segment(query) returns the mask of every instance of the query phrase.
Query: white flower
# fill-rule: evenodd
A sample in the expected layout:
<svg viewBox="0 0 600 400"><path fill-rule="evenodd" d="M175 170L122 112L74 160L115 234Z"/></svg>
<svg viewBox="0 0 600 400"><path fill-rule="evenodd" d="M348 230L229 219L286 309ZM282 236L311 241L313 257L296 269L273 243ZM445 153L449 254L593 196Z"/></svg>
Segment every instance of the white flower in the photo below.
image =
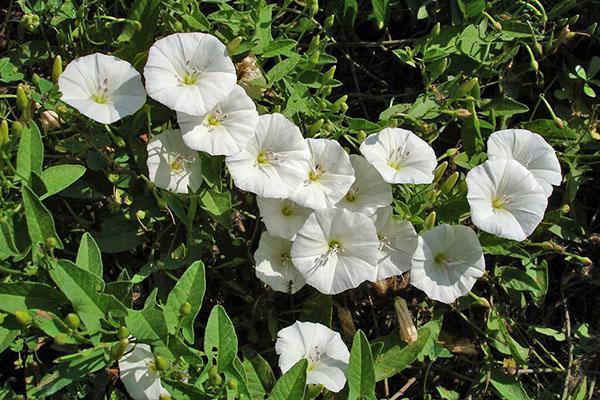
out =
<svg viewBox="0 0 600 400"><path fill-rule="evenodd" d="M543 189L531 172L515 160L498 159L493 161L489 160L468 172L466 179L468 190L467 198L471 209L471 219L476 226L485 231L504 238L522 241L533 232L543 218L547 203L547 198Z"/></svg>
<svg viewBox="0 0 600 400"><path fill-rule="evenodd" d="M267 229L271 235L290 240L293 240L297 232L302 226L312 211L293 202L287 199L278 199L257 197L257 202L259 209L261 218Z"/></svg>
<svg viewBox="0 0 600 400"><path fill-rule="evenodd" d="M369 135L361 145L360 150L365 157L379 172L386 182L393 183L427 184L433 182L433 172L437 163L435 154L432 148L423 140L410 131L398 128L387 128L378 133Z"/></svg>
<svg viewBox="0 0 600 400"><path fill-rule="evenodd" d="M423 233L419 238L419 242L413 257L413 263L410 275L411 284L425 292L429 298L446 303L450 303L469 292L478 278L482 276L485 270L485 263L482 249L476 234L471 228L465 226L443 224Z"/></svg>
<svg viewBox="0 0 600 400"><path fill-rule="evenodd" d="M292 326L281 329L278 333L275 348L276 352L279 356L279 366L284 374L300 360L304 359L308 360L307 375L307 384L321 384L327 389L333 392L339 392L344 386L346 382L346 371L348 367L350 354L339 333L332 330L323 325L317 323L296 321Z"/></svg>
<svg viewBox="0 0 600 400"><path fill-rule="evenodd" d="M193 115L204 115L216 106L220 102L225 100L235 86L237 77L234 65L227 53L226 47L215 37L209 34L193 32L195 33L175 33L159 40L150 48L147 61L144 70L147 91L149 96L173 110Z"/></svg>
<svg viewBox="0 0 600 400"><path fill-rule="evenodd" d="M123 355L119 361L120 378L124 385L129 395L135 400L158 400L161 394L168 395L168 392L163 388L158 371L154 363L154 356L149 345L139 343L134 345L129 345L127 352Z"/></svg>
<svg viewBox="0 0 600 400"><path fill-rule="evenodd" d="M392 187L389 183L385 182L377 170L363 157L359 155L351 154L350 159L351 163L354 170L356 179L344 197L338 202L337 207L341 207L353 212L360 212L366 215L370 216L374 214L378 208L387 206L391 204L393 199L392 192Z"/></svg>
<svg viewBox="0 0 600 400"><path fill-rule="evenodd" d="M348 289L358 287L363 281L375 279L378 254L379 242L374 224L369 218L362 214L350 212L344 209L333 208L313 211L297 234L293 244L291 253L292 261L305 278L306 282L324 294L336 294Z"/></svg>
<svg viewBox="0 0 600 400"><path fill-rule="evenodd" d="M333 207L347 192L354 181L354 171L348 155L337 141L326 139L306 139L311 156L310 163L305 171L304 182L290 197L290 199L303 206L314 209L326 208Z"/></svg>
<svg viewBox="0 0 600 400"><path fill-rule="evenodd" d="M550 196L553 190L552 185L556 186L560 185L562 178L560 164L553 148L539 135L530 131L522 129L508 129L492 133L487 142L488 149L487 153L490 160L503 159L513 159L519 162L531 172L544 189L546 196Z"/></svg>
<svg viewBox="0 0 600 400"><path fill-rule="evenodd" d="M274 198L286 198L302 184L310 155L306 141L302 137L299 128L281 114L268 114L260 116L255 134L246 144L240 153L226 158L227 166L236 186L241 189L254 193L261 197Z"/></svg>
<svg viewBox="0 0 600 400"><path fill-rule="evenodd" d="M295 293L301 289L305 283L304 278L294 266L291 259L290 254L292 243L291 241L273 236L265 231L261 236L258 247L254 255L254 259L256 264L256 274L259 279L268 285L274 290L291 294Z"/></svg>
<svg viewBox="0 0 600 400"><path fill-rule="evenodd" d="M399 275L411 269L412 257L417 245L417 235L411 223L405 220L399 221L393 219L392 214L392 206L378 209L373 218L379 240L379 254L377 266L377 276L376 280L382 280L394 276Z"/></svg>
<svg viewBox="0 0 600 400"><path fill-rule="evenodd" d="M97 53L72 60L58 79L59 89L62 93L61 100L73 107L86 116L98 122L105 124L110 124L126 116L133 114L143 106L146 100L146 96L140 74L127 62L116 57Z"/></svg>
<svg viewBox="0 0 600 400"><path fill-rule="evenodd" d="M258 123L258 114L254 103L241 87L236 85L230 95L223 101L219 103L206 114L198 116L177 112L177 120L183 134L183 141L190 148L206 152L212 155L232 155L238 153L252 136Z"/></svg>
<svg viewBox="0 0 600 400"><path fill-rule="evenodd" d="M169 130L151 139L148 143L147 148L148 154L147 163L150 180L155 183L157 187L178 193L188 193L188 188L195 192L200 187L202 182L201 161L196 151L186 147L183 141L179 130Z"/></svg>

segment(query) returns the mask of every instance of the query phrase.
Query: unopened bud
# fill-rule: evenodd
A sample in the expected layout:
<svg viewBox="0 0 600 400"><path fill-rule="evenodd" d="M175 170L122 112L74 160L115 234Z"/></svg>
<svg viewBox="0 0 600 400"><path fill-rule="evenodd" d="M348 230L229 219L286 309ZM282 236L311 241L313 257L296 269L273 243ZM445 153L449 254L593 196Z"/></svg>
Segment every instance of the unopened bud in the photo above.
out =
<svg viewBox="0 0 600 400"><path fill-rule="evenodd" d="M40 17L37 15L29 13L26 13L21 17L20 24L26 29L31 32L35 32L40 25Z"/></svg>
<svg viewBox="0 0 600 400"><path fill-rule="evenodd" d="M365 131L363 130L359 130L357 134L357 137L360 142L362 142L366 139L367 135Z"/></svg>
<svg viewBox="0 0 600 400"><path fill-rule="evenodd" d="M333 102L329 108L331 111L335 112L339 111L343 103L345 103L348 97L349 96L345 95L338 98L334 103Z"/></svg>
<svg viewBox="0 0 600 400"><path fill-rule="evenodd" d="M318 0L308 0L307 3L308 13L311 17L317 14L319 10L319 5Z"/></svg>
<svg viewBox="0 0 600 400"><path fill-rule="evenodd" d="M67 343L69 339L69 337L67 334L63 333L60 333L53 337L54 342L59 345L63 345Z"/></svg>
<svg viewBox="0 0 600 400"><path fill-rule="evenodd" d="M308 131L308 135L309 137L313 137L316 133L318 133L322 126L323 126L324 121L325 120L321 118L309 126Z"/></svg>
<svg viewBox="0 0 600 400"><path fill-rule="evenodd" d="M112 360L119 360L125 352L127 349L129 345L129 340L126 338L122 339L120 339L110 350L110 356Z"/></svg>
<svg viewBox="0 0 600 400"><path fill-rule="evenodd" d="M238 383L236 379L230 379L227 384L228 388L232 390L236 390L238 386Z"/></svg>
<svg viewBox="0 0 600 400"><path fill-rule="evenodd" d="M399 333L402 340L409 344L414 342L418 339L418 335L417 330L414 324L412 315L408 309L406 301L400 297L396 297L394 301L394 307L396 314L397 319L399 326Z"/></svg>
<svg viewBox="0 0 600 400"><path fill-rule="evenodd" d="M239 47L242 41L242 37L241 36L237 36L227 44L227 50L229 54L233 54Z"/></svg>
<svg viewBox="0 0 600 400"><path fill-rule="evenodd" d="M328 70L324 73L326 79L329 80L333 79L336 70L336 66L334 65Z"/></svg>
<svg viewBox="0 0 600 400"><path fill-rule="evenodd" d="M137 20L134 20L130 21L130 23L133 28L135 32L139 32L142 30L143 26L141 22Z"/></svg>
<svg viewBox="0 0 600 400"><path fill-rule="evenodd" d="M563 204L565 205L562 205L560 209L563 214L568 214L570 211L570 206L567 204Z"/></svg>
<svg viewBox="0 0 600 400"><path fill-rule="evenodd" d="M211 386L217 386L221 385L223 379L219 373L218 370L217 366L212 366L209 371L209 377L208 381Z"/></svg>
<svg viewBox="0 0 600 400"><path fill-rule="evenodd" d="M40 120L44 133L46 133L50 130L55 129L60 127L61 121L58 115L55 111L51 110L44 110L40 116Z"/></svg>
<svg viewBox="0 0 600 400"><path fill-rule="evenodd" d="M471 116L471 111L470 113L467 109L461 108L456 110L455 109L456 116L462 119L465 119Z"/></svg>
<svg viewBox="0 0 600 400"><path fill-rule="evenodd" d="M320 46L320 36L318 35L314 35L311 40L311 41L309 45L309 50L313 50Z"/></svg>
<svg viewBox="0 0 600 400"><path fill-rule="evenodd" d="M335 21L335 19L334 14L332 14L326 18L323 25L325 29L328 29L332 27Z"/></svg>
<svg viewBox="0 0 600 400"><path fill-rule="evenodd" d="M180 316L184 317L190 315L192 310L192 307L190 303L186 301L187 302L182 303L179 309L179 312Z"/></svg>
<svg viewBox="0 0 600 400"><path fill-rule="evenodd" d="M6 120L2 120L0 123L0 150L1 150L5 149L8 145L10 141L9 134L8 122Z"/></svg>
<svg viewBox="0 0 600 400"><path fill-rule="evenodd" d="M145 219L146 215L146 212L143 210L137 210L135 214L136 218L136 219L141 220Z"/></svg>
<svg viewBox="0 0 600 400"><path fill-rule="evenodd" d="M160 371L166 371L169 367L170 364L168 360L163 357L163 356L158 355L156 356L155 357L155 364L156 368Z"/></svg>
<svg viewBox="0 0 600 400"><path fill-rule="evenodd" d="M28 113L29 111L29 100L25 89L23 85L19 84L17 87L16 92L16 102L17 106L21 112L22 113Z"/></svg>
<svg viewBox="0 0 600 400"><path fill-rule="evenodd" d="M19 121L14 121L12 125L12 131L14 136L18 138L18 136L19 138L24 127L22 123Z"/></svg>
<svg viewBox="0 0 600 400"><path fill-rule="evenodd" d="M51 75L51 78L54 83L57 83L60 75L62 74L63 70L62 59L60 55L58 55L54 58L53 63Z"/></svg>
<svg viewBox="0 0 600 400"><path fill-rule="evenodd" d="M28 311L24 311L20 310L15 312L15 318L18 323L24 327L26 327L30 325L32 321L32 317Z"/></svg>
<svg viewBox="0 0 600 400"><path fill-rule="evenodd" d="M426 217L423 224L423 230L427 230L431 229L435 225L436 217L436 213L435 211L431 211Z"/></svg>
<svg viewBox="0 0 600 400"><path fill-rule="evenodd" d="M159 397L159 400L172 400L172 397L167 393L161 393Z"/></svg>
<svg viewBox="0 0 600 400"><path fill-rule="evenodd" d="M45 239L45 243L46 247L51 248L56 248L56 247L58 244L58 242L56 238L54 237L49 237Z"/></svg>
<svg viewBox="0 0 600 400"><path fill-rule="evenodd" d="M441 26L440 22L437 22L432 29L430 35L431 37L435 37L439 35L441 30Z"/></svg>
<svg viewBox="0 0 600 400"><path fill-rule="evenodd" d="M80 319L77 314L73 313L68 313L65 319L66 324L69 328L73 330L77 330L79 327L81 322Z"/></svg>
<svg viewBox="0 0 600 400"><path fill-rule="evenodd" d="M377 30L382 30L384 27L384 22L382 21L378 21L376 25Z"/></svg>
<svg viewBox="0 0 600 400"><path fill-rule="evenodd" d="M443 176L448 166L448 162L446 161L444 161L435 168L434 173L434 177L433 181L436 182Z"/></svg>
<svg viewBox="0 0 600 400"><path fill-rule="evenodd" d="M530 60L530 66L535 72L539 71L539 65L530 47L526 44L524 44L524 46L529 56Z"/></svg>
<svg viewBox="0 0 600 400"><path fill-rule="evenodd" d="M458 171L455 171L454 173L450 175L442 185L440 188L441 193L446 194L450 193L454 187L460 175Z"/></svg>
<svg viewBox="0 0 600 400"><path fill-rule="evenodd" d="M125 326L120 326L118 330L118 335L119 339L127 339L129 336L129 331L127 327Z"/></svg>
<svg viewBox="0 0 600 400"><path fill-rule="evenodd" d="M311 65L315 65L318 63L320 56L320 52L321 51L317 50L313 52L309 58L309 62Z"/></svg>

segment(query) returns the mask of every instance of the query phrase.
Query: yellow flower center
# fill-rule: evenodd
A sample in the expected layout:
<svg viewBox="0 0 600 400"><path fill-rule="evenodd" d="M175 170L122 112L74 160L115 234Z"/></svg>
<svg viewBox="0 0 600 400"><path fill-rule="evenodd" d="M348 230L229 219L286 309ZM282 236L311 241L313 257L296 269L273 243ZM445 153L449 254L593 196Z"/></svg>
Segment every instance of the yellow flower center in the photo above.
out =
<svg viewBox="0 0 600 400"><path fill-rule="evenodd" d="M92 100L97 103L100 104L107 104L108 100L108 99L104 92L100 93L99 93L92 95Z"/></svg>
<svg viewBox="0 0 600 400"><path fill-rule="evenodd" d="M185 72L182 77L181 82L185 85L195 85L198 80L198 75L194 73Z"/></svg>
<svg viewBox="0 0 600 400"><path fill-rule="evenodd" d="M356 200L357 196L357 189L355 188L350 188L345 197L348 202L352 202Z"/></svg>
<svg viewBox="0 0 600 400"><path fill-rule="evenodd" d="M207 117L207 118L206 122L208 126L213 127L221 125L221 121L218 115L210 113Z"/></svg>
<svg viewBox="0 0 600 400"><path fill-rule="evenodd" d="M389 166L397 171L399 171L401 167L399 160L390 159L388 163Z"/></svg>
<svg viewBox="0 0 600 400"><path fill-rule="evenodd" d="M293 205L289 204L287 205L285 205L282 209L282 214L286 216L288 216L292 215L293 209Z"/></svg>
<svg viewBox="0 0 600 400"><path fill-rule="evenodd" d="M505 203L506 203L504 199L496 197L495 196L492 200L492 207L495 209L499 210L504 208Z"/></svg>
<svg viewBox="0 0 600 400"><path fill-rule="evenodd" d="M439 264L443 264L446 260L446 256L442 253L439 254L435 256L437 257L434 258L435 262Z"/></svg>

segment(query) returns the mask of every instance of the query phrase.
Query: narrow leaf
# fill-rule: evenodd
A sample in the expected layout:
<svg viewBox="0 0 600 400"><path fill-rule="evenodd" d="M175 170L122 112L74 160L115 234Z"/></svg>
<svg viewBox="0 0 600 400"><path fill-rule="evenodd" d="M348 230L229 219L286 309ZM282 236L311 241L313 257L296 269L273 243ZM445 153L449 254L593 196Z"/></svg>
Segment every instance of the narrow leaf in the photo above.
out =
<svg viewBox="0 0 600 400"><path fill-rule="evenodd" d="M100 249L94 239L87 231L82 237L79 247L76 260L76 264L81 268L93 273L102 279L103 273L103 266Z"/></svg>
<svg viewBox="0 0 600 400"><path fill-rule="evenodd" d="M41 172L41 177L46 187L47 192L41 196L41 200L60 192L68 187L79 179L85 172L86 168L80 165L66 165L53 166L48 168Z"/></svg>
<svg viewBox="0 0 600 400"><path fill-rule="evenodd" d="M212 310L207 323L204 340L204 352L210 357L216 358L219 371L223 371L232 364L236 356L238 347L237 339L233 324L222 306L216 305Z"/></svg>
<svg viewBox="0 0 600 400"><path fill-rule="evenodd" d="M50 212L42 203L35 193L26 186L22 186L22 194L24 205L29 235L31 239L32 243L40 243L47 244L49 240L54 240L54 247L62 249L62 244L55 230L54 221Z"/></svg>
<svg viewBox="0 0 600 400"><path fill-rule="evenodd" d="M282 376L275 385L268 399L273 400L303 399L306 385L306 371L308 364L306 358L299 361Z"/></svg>
<svg viewBox="0 0 600 400"><path fill-rule="evenodd" d="M355 333L352 345L347 375L348 379L349 392L348 399L353 400L360 399L364 400L371 399L375 400L375 373L372 355L369 342L363 332L360 330Z"/></svg>
<svg viewBox="0 0 600 400"><path fill-rule="evenodd" d="M29 125L22 130L17 154L16 171L19 177L29 183L31 180L32 171L41 175L44 154L44 150L40 132L37 126L34 122L30 122Z"/></svg>

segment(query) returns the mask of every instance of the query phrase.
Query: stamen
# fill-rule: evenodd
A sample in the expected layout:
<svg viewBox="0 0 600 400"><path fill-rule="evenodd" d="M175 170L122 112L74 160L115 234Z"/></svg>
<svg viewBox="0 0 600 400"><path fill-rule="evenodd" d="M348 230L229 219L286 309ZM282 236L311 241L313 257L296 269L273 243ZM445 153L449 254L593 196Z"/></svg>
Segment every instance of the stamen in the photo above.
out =
<svg viewBox="0 0 600 400"><path fill-rule="evenodd" d="M347 201L352 202L356 200L358 193L358 188L353 186L353 187L350 188L345 197Z"/></svg>

